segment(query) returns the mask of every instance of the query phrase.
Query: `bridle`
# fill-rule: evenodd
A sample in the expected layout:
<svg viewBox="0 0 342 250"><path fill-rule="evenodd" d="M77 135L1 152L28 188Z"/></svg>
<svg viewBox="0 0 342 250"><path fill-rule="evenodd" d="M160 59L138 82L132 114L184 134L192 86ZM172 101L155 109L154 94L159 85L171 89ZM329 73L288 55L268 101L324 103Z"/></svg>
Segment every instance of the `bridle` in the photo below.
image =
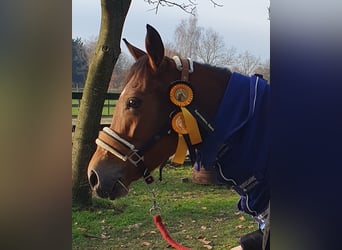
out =
<svg viewBox="0 0 342 250"><path fill-rule="evenodd" d="M135 146L127 141L121 137L115 132L108 127L104 127L103 132L107 135L119 142L123 145L130 149L130 151L128 155L124 155L100 139L98 137L96 140L96 144L100 146L108 151L118 158L126 162L128 159L133 165L137 166L140 161L143 161L144 157L139 155L137 150Z"/></svg>
<svg viewBox="0 0 342 250"><path fill-rule="evenodd" d="M155 135L146 143L139 149L134 145L123 138L110 128L105 126L102 131L100 131L99 135L95 142L99 146L105 150L106 150L122 161L126 162L128 161L137 168L142 175L144 179L147 184L151 184L154 180L149 169L146 165L144 161L144 154L154 145L165 135L170 135L172 132L170 125L169 126L168 121L156 135Z"/></svg>
<svg viewBox="0 0 342 250"><path fill-rule="evenodd" d="M157 134L152 137L147 143L139 149L134 145L122 137L110 128L105 126L102 131L99 132L99 135L95 142L100 147L109 152L119 159L125 162L129 161L133 165L139 170L147 184L151 184L154 180L149 169L146 165L144 161L144 154L164 136L175 132L172 128L171 121L174 111L172 111L168 120ZM188 75L194 71L193 66L191 59L180 59L177 55L173 59L175 63L178 70L181 71L181 81L188 81ZM189 146L188 140L187 142L188 146Z"/></svg>

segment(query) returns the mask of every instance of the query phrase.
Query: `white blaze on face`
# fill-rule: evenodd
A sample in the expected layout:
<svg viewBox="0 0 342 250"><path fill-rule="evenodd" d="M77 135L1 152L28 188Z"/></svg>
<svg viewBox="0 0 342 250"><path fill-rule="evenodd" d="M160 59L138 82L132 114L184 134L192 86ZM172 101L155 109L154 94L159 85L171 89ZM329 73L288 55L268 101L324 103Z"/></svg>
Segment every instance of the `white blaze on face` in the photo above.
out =
<svg viewBox="0 0 342 250"><path fill-rule="evenodd" d="M124 94L126 90L126 86L122 91L119 98L123 95L124 95Z"/></svg>

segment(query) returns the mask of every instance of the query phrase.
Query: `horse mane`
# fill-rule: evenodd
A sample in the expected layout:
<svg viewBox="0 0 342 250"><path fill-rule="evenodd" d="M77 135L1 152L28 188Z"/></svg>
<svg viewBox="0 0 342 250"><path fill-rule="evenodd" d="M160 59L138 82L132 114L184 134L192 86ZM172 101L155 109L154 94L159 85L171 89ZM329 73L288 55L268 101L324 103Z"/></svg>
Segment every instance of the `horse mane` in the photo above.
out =
<svg viewBox="0 0 342 250"><path fill-rule="evenodd" d="M149 58L145 55L139 58L131 67L128 74L127 75L122 86L122 90L127 84L129 79L133 77L137 78L138 79L143 79L144 74L146 74L146 72L150 66L149 66L147 62ZM231 75L232 74L231 70L227 67L223 67L215 66L205 63L201 63L194 60L194 64L201 67L206 70L211 71L218 73ZM165 56L163 61L160 66L161 70L168 65L173 62L173 59L167 56Z"/></svg>
<svg viewBox="0 0 342 250"><path fill-rule="evenodd" d="M196 61L193 62L202 66L207 69L212 70L219 73L231 74L232 73L230 69L231 68L226 67L216 66L205 63L201 63Z"/></svg>

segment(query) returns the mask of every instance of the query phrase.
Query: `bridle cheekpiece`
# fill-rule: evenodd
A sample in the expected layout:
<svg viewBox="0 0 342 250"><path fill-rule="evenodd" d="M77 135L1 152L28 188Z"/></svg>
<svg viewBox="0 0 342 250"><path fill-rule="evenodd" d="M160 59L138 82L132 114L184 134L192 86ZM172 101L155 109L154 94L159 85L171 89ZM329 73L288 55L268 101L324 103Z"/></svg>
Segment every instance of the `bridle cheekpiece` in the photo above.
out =
<svg viewBox="0 0 342 250"><path fill-rule="evenodd" d="M140 170L146 183L149 184L154 181L153 177L148 169L144 163L144 157L142 153L141 155L141 150L137 149L134 145L118 135L118 134L108 127L104 127L102 131L100 131L99 136L95 141L97 145L106 150L121 160L125 162L128 160L130 162L137 168ZM113 141L119 143L118 147L119 146L123 146L124 150L128 150L127 154L123 154L112 145L111 145Z"/></svg>

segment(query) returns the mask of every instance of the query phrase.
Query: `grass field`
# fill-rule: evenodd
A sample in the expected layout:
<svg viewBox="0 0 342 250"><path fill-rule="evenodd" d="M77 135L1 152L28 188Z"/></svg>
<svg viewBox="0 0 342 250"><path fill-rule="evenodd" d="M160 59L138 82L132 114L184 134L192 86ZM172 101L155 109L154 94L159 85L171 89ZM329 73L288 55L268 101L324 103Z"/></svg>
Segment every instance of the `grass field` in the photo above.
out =
<svg viewBox="0 0 342 250"><path fill-rule="evenodd" d="M163 170L163 182L158 181L149 188L141 179L132 185L128 196L114 201L104 200L95 198L92 207L84 209L73 207L72 214L72 235L73 249L170 249L155 227L149 213L152 203L152 196L150 189L155 187L157 194L157 203L162 208L161 213L164 223L171 236L178 242L192 249L230 249L238 244L240 236L257 229L256 223L247 215L238 212L236 208L238 197L233 191L221 186L192 184L192 168L182 166L175 168L168 167ZM191 181L182 183L181 179L187 177ZM158 176L158 171L154 171L155 180Z"/></svg>

